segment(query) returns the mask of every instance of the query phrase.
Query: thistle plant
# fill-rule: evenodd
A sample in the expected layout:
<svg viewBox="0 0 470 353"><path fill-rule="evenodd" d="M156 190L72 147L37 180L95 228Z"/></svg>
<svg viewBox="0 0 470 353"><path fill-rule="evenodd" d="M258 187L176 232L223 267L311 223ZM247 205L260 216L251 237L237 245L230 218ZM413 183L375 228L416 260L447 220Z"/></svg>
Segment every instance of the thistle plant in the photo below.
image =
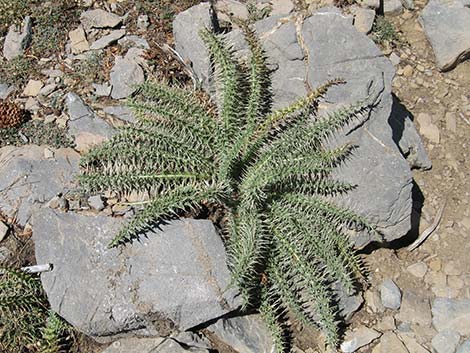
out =
<svg viewBox="0 0 470 353"><path fill-rule="evenodd" d="M14 353L32 352L47 353L59 353L64 352L63 341L68 329L68 325L54 313L48 310L48 303L41 286L39 278L35 276L10 267L0 268L0 351Z"/></svg>
<svg viewBox="0 0 470 353"><path fill-rule="evenodd" d="M347 228L372 229L365 220L354 213L333 204L330 197L349 191L353 186L332 178L331 174L354 150L348 145L328 150L324 147L325 141L354 119L364 119L378 97L372 97L321 116L317 116L317 105L332 85L342 84L341 80L331 80L286 107L273 111L269 71L265 54L253 30L248 26L242 26L251 54L246 61L237 60L231 47L222 37L207 30L200 32L212 58L216 87L216 109L210 109L198 99L194 92L153 82L144 83L128 104L138 118L135 124L122 128L118 134L82 157L80 182L87 192L115 191L123 195L133 192L144 193L149 197L141 203L143 207L119 232L109 246L116 246L131 241L160 223L179 216L182 212L203 206L214 205L223 210L225 216L221 225L226 236L226 245L233 282L238 288L243 300L243 310L259 309L271 330L278 352L285 352L286 346L281 319L287 309L304 323L320 325L330 345L338 344L337 317L332 286L337 281L349 292L353 292L355 282L360 274L361 266L346 234Z"/></svg>

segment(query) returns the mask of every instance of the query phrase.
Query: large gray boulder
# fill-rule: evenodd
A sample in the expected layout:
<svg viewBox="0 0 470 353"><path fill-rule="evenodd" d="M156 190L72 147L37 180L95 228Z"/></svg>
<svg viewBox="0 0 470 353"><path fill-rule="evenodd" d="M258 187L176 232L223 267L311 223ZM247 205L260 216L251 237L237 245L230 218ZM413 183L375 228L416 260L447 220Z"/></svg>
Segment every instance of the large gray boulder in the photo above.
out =
<svg viewBox="0 0 470 353"><path fill-rule="evenodd" d="M420 19L427 37L433 49L438 67L442 71L446 71L452 69L460 62L469 57L470 53L470 0L430 0L422 12Z"/></svg>
<svg viewBox="0 0 470 353"><path fill-rule="evenodd" d="M256 23L256 28L267 54L270 65L275 69L272 78L275 107L282 107L307 93L307 89L314 88L328 80L340 77L348 83L331 88L326 100L328 109L362 100L370 94L379 94L380 101L368 117L347 127L338 137L328 142L332 146L347 142L359 146L353 157L338 170L337 177L358 187L337 201L341 204L350 207L371 221L383 235L386 242L404 236L411 229L412 177L410 166L397 145L401 144L409 150L421 152L413 155L415 166L429 166L429 162L413 125L400 120L400 135L395 134L391 127L392 103L391 84L395 71L391 63L368 37L358 32L352 24L352 18L342 15L338 9L323 9L304 20L302 24L296 23L294 18L270 17ZM205 20L189 22L193 12L201 18L201 7L189 9L176 17L175 24L184 22L186 26L183 31L179 25L174 27L177 48L184 59L192 63L196 73L205 73L208 67L207 53L200 42L194 38L202 23L208 23L211 19L209 11ZM226 35L240 56L246 55L246 44L240 31L235 30ZM369 234L357 234L355 241L357 246L364 246L373 240ZM211 82L205 86L210 90ZM408 136L414 137L405 142Z"/></svg>
<svg viewBox="0 0 470 353"><path fill-rule="evenodd" d="M69 213L60 213L44 208L34 212L34 235L37 263L52 263L53 272L42 274L42 282L53 310L81 331L103 341L108 341L120 336L162 336L189 329L219 317L237 308L239 304L235 289L229 289L230 273L227 267L224 246L211 221L186 219L174 222L146 235L130 246L108 249L109 243L123 223L120 219L102 216L87 216Z"/></svg>
<svg viewBox="0 0 470 353"><path fill-rule="evenodd" d="M34 207L43 205L59 194L63 194L75 187L74 182L78 167L79 154L72 149L63 149L53 150L53 158L49 158L44 147L32 145L28 145L21 147L6 146L0 149L0 211L8 217L16 217L17 223L23 226L30 222L32 211Z"/></svg>

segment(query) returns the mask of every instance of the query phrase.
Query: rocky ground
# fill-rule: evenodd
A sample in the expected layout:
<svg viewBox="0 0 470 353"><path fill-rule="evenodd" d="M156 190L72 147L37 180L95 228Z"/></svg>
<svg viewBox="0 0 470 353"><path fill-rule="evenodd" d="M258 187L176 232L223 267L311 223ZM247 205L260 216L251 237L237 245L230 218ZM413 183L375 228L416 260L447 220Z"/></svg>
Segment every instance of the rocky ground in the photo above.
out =
<svg viewBox="0 0 470 353"><path fill-rule="evenodd" d="M114 253L105 251L106 242L116 229L115 217L124 218L134 215L132 204L140 195L129 195L125 201L112 192L101 195L82 195L73 186L79 155L113 135L118 127L133 121L132 113L123 105L138 84L151 77L191 85L197 76L204 87L211 86L209 72L194 29L199 22L211 26L207 3L178 16L172 27L175 16L201 1L88 1L64 7L60 1L43 4L5 21L16 21L18 26L0 25L2 54L0 58L0 101L14 103L26 111L30 120L17 127L0 129L0 262L21 267L43 261L57 264L57 271L43 274L43 284L53 308L82 332L98 339L99 344L83 335L77 337L71 351L88 353L149 352L270 352L272 343L257 316L242 317L225 316L239 305L233 293L219 291L230 281L221 242L210 222L201 220L172 225L159 238L151 235L140 245ZM372 0L349 2L271 0L247 8L240 1L218 1L217 7L255 21L277 66L274 88L280 102L305 93L306 87L332 75L345 77L349 83L330 97L329 105L360 98L365 87L382 79L383 99L372 120L350 135L361 147L355 163L373 172L366 174L358 168L344 169L341 174L361 185L353 196L354 204L367 201L358 211L377 222L386 239L355 238L368 272L368 283L362 295L344 299L342 306L348 318L341 352L406 353L470 353L470 263L469 252L470 216L469 148L470 144L470 60L470 10L468 1ZM320 334L295 323L294 352L326 352ZM189 288L204 288L204 295L185 298L174 283L189 281ZM438 228L412 252L407 247L435 224ZM177 271L181 277L170 278L152 273L154 267ZM59 10L63 20L60 26L50 25L46 20ZM200 233L208 234L212 240L206 243L195 240ZM175 333L196 326L199 332ZM172 246L175 236L181 245L176 252ZM238 43L236 29L228 35ZM194 252L202 257L188 262ZM342 8L325 10L335 4ZM378 49L366 36L376 41ZM163 281L165 286L151 285Z"/></svg>

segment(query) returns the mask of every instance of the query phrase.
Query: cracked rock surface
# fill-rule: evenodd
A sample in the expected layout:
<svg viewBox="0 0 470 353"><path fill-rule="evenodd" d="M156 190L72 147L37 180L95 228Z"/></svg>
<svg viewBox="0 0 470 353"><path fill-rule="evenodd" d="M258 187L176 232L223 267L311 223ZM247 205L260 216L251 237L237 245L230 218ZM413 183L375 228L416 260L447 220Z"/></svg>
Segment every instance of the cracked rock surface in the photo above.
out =
<svg viewBox="0 0 470 353"><path fill-rule="evenodd" d="M119 219L102 216L87 216L69 213L59 213L51 209L43 208L34 213L34 241L38 263L51 263L54 268L52 272L43 274L41 279L53 310L80 330L100 341L110 341L118 337L138 335L143 336L165 336L175 332L186 330L219 317L237 308L240 303L235 290L228 289L230 274L226 264L226 257L222 241L210 221L185 219L163 226L161 231L150 232L130 246L108 249L108 244L123 224Z"/></svg>
<svg viewBox="0 0 470 353"><path fill-rule="evenodd" d="M331 146L347 143L358 146L353 156L338 170L336 178L358 186L338 202L343 205L350 207L376 225L386 242L405 236L411 227L412 187L412 176L409 163L398 146L405 146L408 151L414 151L412 165L429 167L430 162L412 124L406 123L406 117L392 114L392 104L391 83L395 73L393 65L367 36L358 32L352 24L352 18L342 14L335 8L322 10L306 18L273 16L256 23L256 28L267 54L269 63L273 69L273 87L275 107L285 106L328 80L340 77L347 83L331 88L326 98L324 111L363 100L370 95L379 94L379 103L368 117L350 124L333 140L327 142ZM196 34L201 22L193 21L184 30L177 26L174 27L177 48L184 59L191 62L196 73L206 70L207 55L201 43L192 40L191 36L184 35L188 30ZM234 30L227 35L240 56L246 55L246 45L240 30ZM376 239L363 233L356 235L355 244L361 248ZM176 24L191 16L193 10L201 17L200 9L192 8L176 16ZM391 116L399 120L393 124L398 131L391 130ZM206 86L209 90L213 83L209 82ZM210 23L210 16L205 21Z"/></svg>

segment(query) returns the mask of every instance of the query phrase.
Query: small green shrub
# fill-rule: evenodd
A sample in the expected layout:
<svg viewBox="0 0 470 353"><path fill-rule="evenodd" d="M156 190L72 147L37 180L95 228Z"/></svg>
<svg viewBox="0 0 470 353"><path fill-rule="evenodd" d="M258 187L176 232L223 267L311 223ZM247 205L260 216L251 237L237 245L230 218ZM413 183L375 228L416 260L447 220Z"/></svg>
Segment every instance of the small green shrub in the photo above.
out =
<svg viewBox="0 0 470 353"><path fill-rule="evenodd" d="M287 107L275 111L271 109L270 75L264 53L252 29L244 25L245 36L252 52L248 63L237 62L232 51L222 38L206 30L201 33L215 65L217 113L200 103L193 92L157 83L144 83L129 104L137 116L136 124L124 128L109 141L91 151L81 159L82 174L79 179L84 189L91 192L110 190L124 194L140 191L149 193L151 197L144 207L118 234L109 246L115 246L132 240L162 221L176 217L183 211L205 206L224 210L225 217L221 224L228 238L227 245L234 285L238 286L243 299L243 309L259 308L271 330L279 352L284 352L286 344L280 314L288 308L304 323L318 323L323 330L329 344L336 345L338 341L337 317L331 284L338 281L349 292L354 292L354 281L360 273L360 265L345 232L346 228L372 229L362 218L331 203L327 197L347 192L352 186L331 178L332 171L349 156L353 149L350 145L326 151L323 142L350 121L369 111L377 97L369 97L363 101L320 117L315 114L318 103L332 85L341 84L340 80L330 81Z"/></svg>
<svg viewBox="0 0 470 353"><path fill-rule="evenodd" d="M0 82L9 84L13 84L19 87L25 84L30 77L31 73L34 71L36 64L32 59L24 56L20 56L8 61L0 59Z"/></svg>
<svg viewBox="0 0 470 353"><path fill-rule="evenodd" d="M31 4L31 0L0 0L0 35L8 30L8 27L13 24L19 25L24 17L29 13L29 9Z"/></svg>
<svg viewBox="0 0 470 353"><path fill-rule="evenodd" d="M377 43L382 45L397 46L400 42L400 38L397 31L394 26L392 22L391 22L383 16L376 16L376 17L371 33L372 39Z"/></svg>
<svg viewBox="0 0 470 353"><path fill-rule="evenodd" d="M48 310L48 303L41 286L39 279L35 276L10 268L0 268L0 351L12 353L37 352L42 353L58 353L63 352L63 341L68 329L67 325L54 313Z"/></svg>

